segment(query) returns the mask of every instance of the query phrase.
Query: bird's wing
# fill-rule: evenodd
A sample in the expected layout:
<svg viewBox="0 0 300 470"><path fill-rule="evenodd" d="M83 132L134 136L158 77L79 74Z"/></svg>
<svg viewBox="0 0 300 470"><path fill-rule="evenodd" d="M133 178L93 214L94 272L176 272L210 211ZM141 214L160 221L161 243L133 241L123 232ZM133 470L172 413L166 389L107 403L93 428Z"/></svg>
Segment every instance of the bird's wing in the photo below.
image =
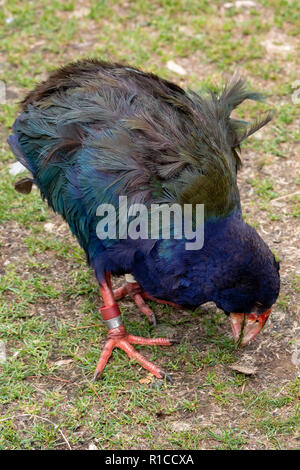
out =
<svg viewBox="0 0 300 470"><path fill-rule="evenodd" d="M230 117L233 110L245 100L263 100L263 94L249 92L244 80L235 75L219 94L210 91L204 96L191 92L187 94L192 101L191 108L193 112L193 127L179 152L183 169L174 178L170 178L164 186L171 201L177 201L181 204L205 204L205 216L220 216L228 214L233 208L239 206L239 194L236 181L237 172L241 165L241 161L239 157L240 145L245 139L269 122L272 117L272 113L267 113L263 119L252 124L245 121L238 120Z"/></svg>
<svg viewBox="0 0 300 470"><path fill-rule="evenodd" d="M148 205L154 202L205 204L206 215L225 215L239 203L236 174L239 163L237 151L242 140L266 123L270 117L248 129L246 123L229 118L232 110L246 99L261 99L260 95L249 93L241 79L235 78L224 89L220 95L210 92L204 97L191 92L186 93L178 86L152 75L131 68L88 61L68 66L53 74L50 79L30 93L23 103L23 112L14 125L15 136L11 140L16 157L27 165L44 195L54 209L66 218L74 233L82 232L84 237L95 218L97 207L103 203L117 204L119 195L128 195L129 203L138 202Z"/></svg>

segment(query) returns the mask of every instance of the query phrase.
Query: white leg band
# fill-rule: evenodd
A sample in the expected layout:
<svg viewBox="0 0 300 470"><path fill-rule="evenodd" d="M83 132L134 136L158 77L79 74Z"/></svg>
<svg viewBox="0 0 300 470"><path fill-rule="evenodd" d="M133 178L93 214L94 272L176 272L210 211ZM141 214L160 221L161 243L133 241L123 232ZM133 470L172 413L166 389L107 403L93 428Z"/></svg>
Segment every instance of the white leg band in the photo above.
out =
<svg viewBox="0 0 300 470"><path fill-rule="evenodd" d="M103 320L105 325L108 330L119 327L120 326L123 324L121 315L120 315L108 320Z"/></svg>

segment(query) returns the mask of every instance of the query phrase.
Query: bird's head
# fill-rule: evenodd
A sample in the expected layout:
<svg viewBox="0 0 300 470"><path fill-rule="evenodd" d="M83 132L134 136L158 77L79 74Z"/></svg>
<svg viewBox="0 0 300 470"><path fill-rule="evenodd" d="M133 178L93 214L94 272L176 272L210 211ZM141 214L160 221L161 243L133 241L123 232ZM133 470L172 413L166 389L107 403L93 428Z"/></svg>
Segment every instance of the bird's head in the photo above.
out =
<svg viewBox="0 0 300 470"><path fill-rule="evenodd" d="M256 274L249 271L243 276L232 277L224 289L221 289L218 294L218 299L216 303L219 308L223 309L226 314L229 315L234 338L239 345L244 346L254 339L264 326L270 315L272 306L275 302L278 296L279 290L279 267L276 261L270 259L269 266L262 266L262 272Z"/></svg>
<svg viewBox="0 0 300 470"><path fill-rule="evenodd" d="M280 288L279 265L271 251L255 230L240 219L227 227L227 233L223 231L223 243L218 251L219 261L222 267L218 270L214 278L216 288L214 301L230 318L234 339L239 345L244 346L254 339L264 326L270 315L272 305L276 302Z"/></svg>

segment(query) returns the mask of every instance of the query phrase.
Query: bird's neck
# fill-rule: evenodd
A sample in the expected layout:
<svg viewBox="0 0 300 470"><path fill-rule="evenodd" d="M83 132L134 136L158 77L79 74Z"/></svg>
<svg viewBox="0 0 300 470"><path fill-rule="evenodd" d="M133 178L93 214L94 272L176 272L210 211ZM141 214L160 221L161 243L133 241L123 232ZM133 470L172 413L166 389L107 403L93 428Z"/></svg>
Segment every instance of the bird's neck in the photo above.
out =
<svg viewBox="0 0 300 470"><path fill-rule="evenodd" d="M214 301L217 296L218 281L224 279L231 254L237 250L235 234L244 229L245 225L239 212L234 212L224 218L209 218L204 225L204 243L202 248L198 250L186 250L186 240L160 240L156 245L151 255L144 258L141 264L135 263L133 271L134 275L148 293L156 297L166 299L182 305L196 306L209 301Z"/></svg>

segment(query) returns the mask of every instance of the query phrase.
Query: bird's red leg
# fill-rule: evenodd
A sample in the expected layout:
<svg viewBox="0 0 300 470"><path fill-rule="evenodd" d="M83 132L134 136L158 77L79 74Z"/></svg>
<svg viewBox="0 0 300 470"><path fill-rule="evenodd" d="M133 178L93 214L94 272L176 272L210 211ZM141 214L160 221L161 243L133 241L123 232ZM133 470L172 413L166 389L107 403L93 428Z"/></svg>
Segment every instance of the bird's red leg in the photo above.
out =
<svg viewBox="0 0 300 470"><path fill-rule="evenodd" d="M158 299L154 297L143 291L140 285L134 279L131 275L126 275L126 283L119 288L114 290L113 293L116 300L120 300L128 295L133 299L141 312L146 315L148 319L150 324L156 325L156 320L155 315L151 308L146 304L144 299L150 300L157 303L166 304L177 308L181 307L175 303L168 301Z"/></svg>
<svg viewBox="0 0 300 470"><path fill-rule="evenodd" d="M150 300L154 302L171 306L177 308L182 308L182 306L171 301L164 300L158 299L157 298L152 296L146 292L144 290L141 294L144 299Z"/></svg>
<svg viewBox="0 0 300 470"><path fill-rule="evenodd" d="M110 275L106 275L106 281L100 285L100 289L104 302L104 306L100 308L102 317L108 330L108 339L98 362L94 376L94 381L98 378L104 369L111 355L114 348L119 348L125 351L130 358L134 359L142 366L158 378L162 378L167 375L158 367L149 361L136 351L132 345L133 344L148 345L157 345L168 346L173 344L177 341L171 339L161 338L144 338L128 334L124 327L121 317L120 311L113 294L110 283Z"/></svg>

